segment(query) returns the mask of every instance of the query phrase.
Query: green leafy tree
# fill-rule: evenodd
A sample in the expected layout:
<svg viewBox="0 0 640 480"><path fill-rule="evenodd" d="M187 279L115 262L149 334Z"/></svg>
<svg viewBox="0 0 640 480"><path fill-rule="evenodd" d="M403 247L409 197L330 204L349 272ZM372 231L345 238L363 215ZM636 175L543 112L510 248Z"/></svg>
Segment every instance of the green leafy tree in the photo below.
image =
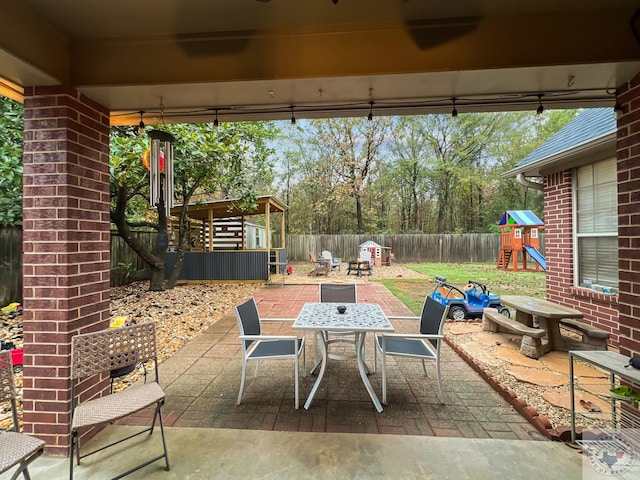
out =
<svg viewBox="0 0 640 480"><path fill-rule="evenodd" d="M150 268L150 290L157 290L175 286L189 237L188 205L194 201L227 198L238 198L243 207L251 207L259 190L269 184L273 165L269 162L272 151L267 145L277 131L270 122L238 123L223 123L217 128L204 124L162 125L159 129L172 135L176 140L174 146L174 192L176 204L182 205L177 223L178 227L177 262L166 286L164 280L164 258L161 250L151 251L133 235L132 228L150 228L157 231L164 230L162 209L155 215L149 213L148 174L141 164L141 157L149 142L148 138L132 136L129 129L114 129L111 141L111 190L112 202L111 217L122 237Z"/></svg>
<svg viewBox="0 0 640 480"><path fill-rule="evenodd" d="M0 95L0 225L8 226L18 224L22 219L22 173L23 135L23 108L21 104Z"/></svg>

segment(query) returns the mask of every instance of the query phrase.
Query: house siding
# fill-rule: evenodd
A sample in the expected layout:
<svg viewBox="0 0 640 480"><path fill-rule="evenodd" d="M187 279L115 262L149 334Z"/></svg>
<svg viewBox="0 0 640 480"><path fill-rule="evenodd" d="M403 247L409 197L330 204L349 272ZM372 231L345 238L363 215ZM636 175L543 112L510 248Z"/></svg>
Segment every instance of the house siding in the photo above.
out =
<svg viewBox="0 0 640 480"><path fill-rule="evenodd" d="M637 206L640 202L640 74L617 90L617 99L623 108L623 114L618 120L617 143L618 193L619 267L620 292L619 297L619 349L623 355L640 355L640 210Z"/></svg>
<svg viewBox="0 0 640 480"><path fill-rule="evenodd" d="M580 310L584 315L584 322L604 330L610 333L610 344L615 347L619 344L618 313L618 295L606 295L584 288L574 287L574 250L572 170L564 170L547 175L545 179L544 201L545 221L545 253L547 262L546 279L546 295L549 300Z"/></svg>

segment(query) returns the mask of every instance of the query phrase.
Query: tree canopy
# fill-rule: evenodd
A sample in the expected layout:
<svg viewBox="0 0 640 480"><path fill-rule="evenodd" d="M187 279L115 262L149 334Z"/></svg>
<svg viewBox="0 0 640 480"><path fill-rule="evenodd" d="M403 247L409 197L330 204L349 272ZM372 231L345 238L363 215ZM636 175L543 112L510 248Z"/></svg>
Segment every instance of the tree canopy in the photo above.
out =
<svg viewBox="0 0 640 480"><path fill-rule="evenodd" d="M23 108L21 104L0 95L0 225L8 226L18 224L22 219L22 173L23 137Z"/></svg>
<svg viewBox="0 0 640 480"><path fill-rule="evenodd" d="M359 118L301 121L288 132L280 176L281 194L290 207L288 222L289 233L345 234L350 233L467 233L496 231L495 225L507 209L530 209L542 216L542 193L522 186L513 179L505 179L500 176L572 119L578 111L565 110L536 115L526 112L460 114L456 117L441 115Z"/></svg>
<svg viewBox="0 0 640 480"><path fill-rule="evenodd" d="M182 205L176 224L178 231L178 259L168 285L174 286L182 261L182 255L189 239L188 205L195 202L218 199L238 199L244 208L250 209L255 203L255 197L270 184L273 166L271 157L272 151L267 143L276 135L277 131L271 122L240 122L221 124L217 129L208 124L192 124L164 125L156 128L172 135L176 140L173 145L174 157L174 196L177 205ZM123 238L150 267L152 274L151 289L164 289L164 250L151 251L132 234L132 228L150 228L159 232L166 232L166 217L162 208L149 205L149 176L140 159L150 143L148 137L133 135L131 128L113 128L110 147L111 197L111 218Z"/></svg>

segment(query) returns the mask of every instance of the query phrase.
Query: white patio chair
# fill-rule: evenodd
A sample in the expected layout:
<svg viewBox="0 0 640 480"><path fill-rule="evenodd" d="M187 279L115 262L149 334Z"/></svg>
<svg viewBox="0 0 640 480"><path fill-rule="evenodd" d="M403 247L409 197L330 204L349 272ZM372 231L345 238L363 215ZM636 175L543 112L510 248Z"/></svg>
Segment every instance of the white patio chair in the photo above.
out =
<svg viewBox="0 0 640 480"><path fill-rule="evenodd" d="M247 361L256 360L256 376L258 368L258 362L262 360L285 359L294 358L295 409L299 409L299 355L303 353L303 370L307 369L304 356L305 339L294 335L284 336L262 335L260 321L255 299L253 297L234 308L240 332L240 338L242 345L242 372L237 404L240 405L242 399L245 383Z"/></svg>
<svg viewBox="0 0 640 480"><path fill-rule="evenodd" d="M10 350L0 351L0 404L11 403L13 431L0 432L0 474L16 466L19 466L9 479L15 480L21 473L26 480L31 479L28 469L29 464L43 453L45 442L32 436L20 433L17 408L16 395L13 377L13 369Z"/></svg>
<svg viewBox="0 0 640 480"><path fill-rule="evenodd" d="M340 270L341 268L341 258L335 258L333 257L331 252L325 250L321 252L321 256L329 265L330 270Z"/></svg>
<svg viewBox="0 0 640 480"><path fill-rule="evenodd" d="M110 329L97 332L77 335L72 338L71 353L71 382L72 416L70 438L70 479L74 476L74 449L78 466L81 459L147 432L152 435L157 418L160 426L163 452L116 477L120 478L164 458L166 471L170 469L161 409L164 403L165 395L158 383L158 366L156 342L156 324L151 322L114 329ZM80 401L76 397L85 397L86 391L76 392L83 379L103 373L105 379L109 379L111 371L146 361L152 361L155 367L155 381L132 386L123 391L96 398ZM155 409L151 425L143 430L85 454L81 455L79 433L91 427L105 424L138 412L154 404Z"/></svg>
<svg viewBox="0 0 640 480"><path fill-rule="evenodd" d="M444 403L442 392L440 364L440 346L443 339L442 330L448 311L448 306L444 306L429 296L427 296L424 303L420 317L389 317L390 320L420 319L419 334L383 333L375 335L376 349L374 364L377 370L377 349L382 353L382 403L387 405L386 359L387 355L417 358L421 359L424 373L427 375L425 360L435 361L436 378L440 403Z"/></svg>

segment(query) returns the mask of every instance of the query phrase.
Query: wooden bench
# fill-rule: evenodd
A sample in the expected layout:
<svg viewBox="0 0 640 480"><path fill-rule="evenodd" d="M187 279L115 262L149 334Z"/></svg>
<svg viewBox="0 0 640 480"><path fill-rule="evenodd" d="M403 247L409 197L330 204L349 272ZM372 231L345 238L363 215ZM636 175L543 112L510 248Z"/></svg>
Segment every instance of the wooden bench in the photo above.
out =
<svg viewBox="0 0 640 480"><path fill-rule="evenodd" d="M589 349L598 350L607 350L607 341L610 336L610 333L600 329L573 319L564 318L560 320L559 324L572 330L579 331L582 335L582 344L589 345Z"/></svg>
<svg viewBox="0 0 640 480"><path fill-rule="evenodd" d="M483 309L482 324L483 331L496 332L505 331L511 333L522 335L520 351L523 355L536 359L541 357L547 350L547 345L543 345L542 340L546 333L544 329L529 327L517 321L511 319L499 313L497 309L493 308L487 308Z"/></svg>

